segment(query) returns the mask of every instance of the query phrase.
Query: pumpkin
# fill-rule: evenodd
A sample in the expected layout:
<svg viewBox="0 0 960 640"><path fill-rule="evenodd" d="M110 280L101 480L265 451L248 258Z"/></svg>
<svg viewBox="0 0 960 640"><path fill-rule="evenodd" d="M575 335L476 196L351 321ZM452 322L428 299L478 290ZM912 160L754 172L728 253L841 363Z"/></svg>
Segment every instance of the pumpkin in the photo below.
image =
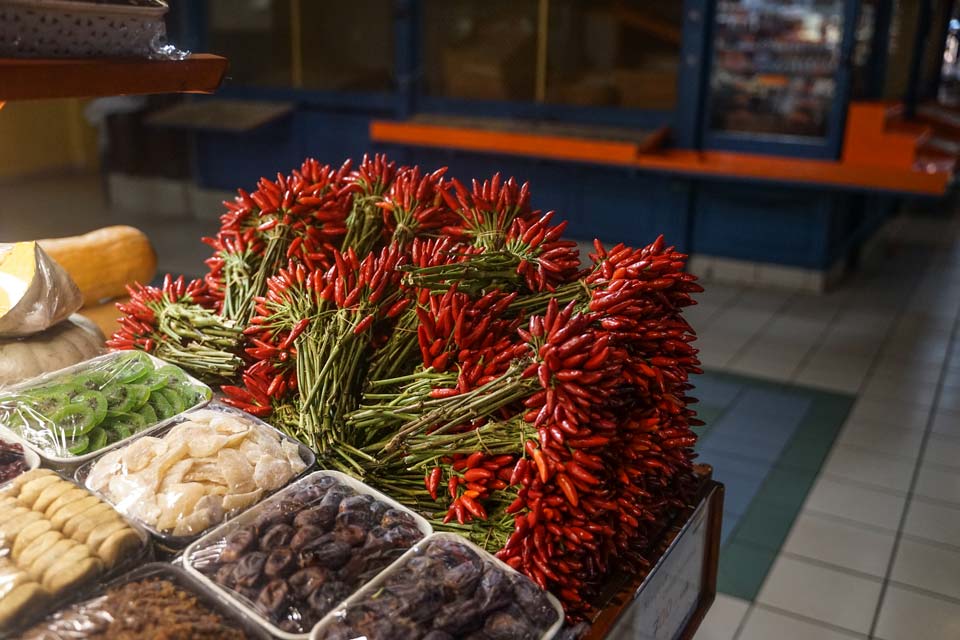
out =
<svg viewBox="0 0 960 640"><path fill-rule="evenodd" d="M126 295L126 286L134 282L149 282L156 276L157 258L151 243L144 233L131 226L109 226L78 236L39 240L40 246L58 263L66 269L82 293L84 306L95 305L105 300Z"/></svg>
<svg viewBox="0 0 960 640"><path fill-rule="evenodd" d="M86 360L101 354L104 349L104 336L98 327L88 319L75 313L64 321L40 333L21 338L0 339L0 387L22 381L40 374L60 369Z"/></svg>

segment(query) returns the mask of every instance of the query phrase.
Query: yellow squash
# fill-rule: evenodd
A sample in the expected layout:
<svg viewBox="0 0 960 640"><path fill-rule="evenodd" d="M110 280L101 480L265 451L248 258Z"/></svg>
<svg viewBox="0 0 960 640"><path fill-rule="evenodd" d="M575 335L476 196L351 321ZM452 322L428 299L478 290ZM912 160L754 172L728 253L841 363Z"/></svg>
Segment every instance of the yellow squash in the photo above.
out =
<svg viewBox="0 0 960 640"><path fill-rule="evenodd" d="M125 286L136 281L149 283L156 274L157 258L149 239L138 229L128 226L112 226L99 229L83 235L43 240L38 241L42 248L68 272L82 292L84 306L90 306L126 294Z"/></svg>

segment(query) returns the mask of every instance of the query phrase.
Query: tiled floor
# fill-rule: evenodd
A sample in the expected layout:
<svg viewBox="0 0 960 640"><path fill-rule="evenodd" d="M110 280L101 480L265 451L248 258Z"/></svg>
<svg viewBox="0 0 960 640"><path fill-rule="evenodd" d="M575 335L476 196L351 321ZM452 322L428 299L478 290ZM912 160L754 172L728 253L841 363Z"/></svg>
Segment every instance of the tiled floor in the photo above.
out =
<svg viewBox="0 0 960 640"><path fill-rule="evenodd" d="M718 476L727 483L727 519L719 595L695 640L836 640L874 638L881 640L953 640L960 637L960 341L956 338L960 301L960 255L956 219L944 217L911 218L895 230L881 266L863 271L826 296L711 285L690 313L708 371L697 392L708 426L702 445L703 461L715 463ZM147 230L158 250L161 271L195 274L208 250L197 239L215 229L215 223L109 210L95 178L73 176L0 185L0 239L9 240L72 234L105 224L130 223Z"/></svg>
<svg viewBox="0 0 960 640"><path fill-rule="evenodd" d="M695 640L841 640L849 638L888 640L944 640L960 638L960 341L957 336L960 307L960 249L955 218L945 213L942 218L907 218L892 235L882 266L862 272L828 295L818 296L712 285L690 319L700 335L703 360L711 373L704 377L708 428L702 444L704 462L719 461L716 474L728 487L726 536L721 559L720 593ZM750 381L758 378L783 384L779 392L808 400L820 413L794 426L786 445L781 434L794 406L787 403L778 423L762 428L743 413L714 413L717 373L738 374L742 387L756 392L772 387ZM737 429L748 432L752 454L772 455L782 446L775 467L783 473L830 437L821 466L781 478L769 494L758 493L748 479L756 469L744 463L724 480L726 456L745 443ZM824 405L854 401L834 441L829 432L840 408L824 412ZM800 494L797 512L783 502ZM810 388L833 392L824 396L811 395ZM740 425L723 429L729 419ZM747 515L735 513L747 504Z"/></svg>

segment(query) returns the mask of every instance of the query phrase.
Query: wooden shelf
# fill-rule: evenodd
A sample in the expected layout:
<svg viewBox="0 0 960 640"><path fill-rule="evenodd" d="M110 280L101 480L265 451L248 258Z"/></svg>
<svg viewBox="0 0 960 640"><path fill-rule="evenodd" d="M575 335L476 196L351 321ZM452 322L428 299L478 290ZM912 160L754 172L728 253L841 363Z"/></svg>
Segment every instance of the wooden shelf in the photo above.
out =
<svg viewBox="0 0 960 640"><path fill-rule="evenodd" d="M919 171L914 165L914 153L896 155L897 164L876 161L860 162L847 157L842 161L833 161L720 151L696 151L677 149L655 149L648 152L632 141L596 140L575 136L541 135L511 131L496 131L485 128L383 120L372 120L370 128L371 140L379 143L451 149L472 152L500 154L632 168L638 170L692 176L768 181L780 184L815 185L857 190L879 190L896 193L910 193L939 196L945 193L952 175L952 167L925 165ZM917 141L911 136L911 145Z"/></svg>
<svg viewBox="0 0 960 640"><path fill-rule="evenodd" d="M219 87L227 68L227 60L223 57L207 54L195 54L182 61L132 59L58 59L0 58L0 101L78 97L90 97L135 94L183 93L211 93Z"/></svg>

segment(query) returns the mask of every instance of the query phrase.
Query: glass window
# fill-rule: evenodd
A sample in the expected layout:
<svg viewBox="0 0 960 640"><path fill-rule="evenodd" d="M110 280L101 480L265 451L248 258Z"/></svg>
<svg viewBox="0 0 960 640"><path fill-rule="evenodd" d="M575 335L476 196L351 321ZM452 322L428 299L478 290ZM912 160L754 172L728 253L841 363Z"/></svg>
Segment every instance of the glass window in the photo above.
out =
<svg viewBox="0 0 960 640"><path fill-rule="evenodd" d="M683 13L682 2L650 2L646 0L552 0L549 5L545 100L549 102L589 106L614 106L643 109L666 110L675 108Z"/></svg>
<svg viewBox="0 0 960 640"><path fill-rule="evenodd" d="M346 2L317 2L313 0L296 0L300 3L302 56L301 62L302 86L309 89L352 91L391 91L394 61L394 13L392 0L350 0Z"/></svg>
<svg viewBox="0 0 960 640"><path fill-rule="evenodd" d="M856 30L852 61L853 67L851 81L851 97L856 100L870 98L869 93L871 89L871 77L875 55L873 51L873 44L876 22L877 0L862 0L860 7Z"/></svg>
<svg viewBox="0 0 960 640"><path fill-rule="evenodd" d="M711 99L710 122L712 129L733 132L813 137L825 137L835 90L842 35L844 0L719 0L717 8L711 81Z"/></svg>
<svg viewBox="0 0 960 640"><path fill-rule="evenodd" d="M229 61L228 80L234 84L247 85L288 86L292 85L291 25L290 0L208 0L208 41L211 52L226 56Z"/></svg>
<svg viewBox="0 0 960 640"><path fill-rule="evenodd" d="M529 101L535 98L536 46L538 11L538 0L446 0L423 2L423 58L425 92L429 95L468 99Z"/></svg>
<svg viewBox="0 0 960 640"><path fill-rule="evenodd" d="M352 0L346 3L315 2L302 0L208 0L209 45L212 52L226 56L230 62L228 77L233 84L249 86L280 86L322 90L365 91L385 91L391 89L393 66L393 0Z"/></svg>

